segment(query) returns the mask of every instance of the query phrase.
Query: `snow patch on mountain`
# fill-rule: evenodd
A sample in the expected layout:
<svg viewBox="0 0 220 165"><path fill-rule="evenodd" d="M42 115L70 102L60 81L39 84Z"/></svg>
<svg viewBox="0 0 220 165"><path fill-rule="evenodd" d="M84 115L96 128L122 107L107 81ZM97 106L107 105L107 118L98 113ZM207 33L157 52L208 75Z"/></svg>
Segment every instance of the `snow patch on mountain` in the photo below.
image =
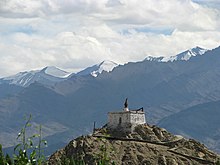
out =
<svg viewBox="0 0 220 165"><path fill-rule="evenodd" d="M150 61L165 62L183 61L187 61L188 60L192 57L200 55L202 55L207 51L209 50L205 49L204 49L200 47L197 47L193 48L178 54L174 56L166 57L155 57L149 56L145 58L145 60Z"/></svg>
<svg viewBox="0 0 220 165"><path fill-rule="evenodd" d="M150 61L154 61L161 62L161 60L165 57L155 57L149 56L145 58L145 60Z"/></svg>
<svg viewBox="0 0 220 165"><path fill-rule="evenodd" d="M9 82L9 84L13 84L21 86L27 86L27 84L28 84L32 81L35 74L39 72L39 70L34 70L36 71L22 72L21 72L15 75L7 77L2 79L4 81Z"/></svg>
<svg viewBox="0 0 220 165"><path fill-rule="evenodd" d="M35 70L27 72L21 72L15 75L7 77L1 79L1 82L12 84L20 86L26 87L35 82L37 82L41 83L45 85L51 85L55 83L63 80L67 77L68 77L70 73L67 72L53 66L49 66L47 67L46 67L41 70Z"/></svg>
<svg viewBox="0 0 220 165"><path fill-rule="evenodd" d="M118 67L118 64L112 61L105 60L107 61L104 61L99 64L94 65L85 69L81 71L76 74L77 76L92 75L94 77L96 77L104 71L109 72L113 70L117 65Z"/></svg>
<svg viewBox="0 0 220 165"><path fill-rule="evenodd" d="M185 61L189 60L190 58L195 56L202 55L208 50L206 49L204 49L199 47L195 47L195 48L190 49L181 53L176 55L177 56L165 57L162 59L162 62L165 62L172 61L170 62L182 60Z"/></svg>
<svg viewBox="0 0 220 165"><path fill-rule="evenodd" d="M69 76L70 74L71 73L62 70L54 66L50 66L46 67L43 69L45 73L52 76L61 78L65 78Z"/></svg>

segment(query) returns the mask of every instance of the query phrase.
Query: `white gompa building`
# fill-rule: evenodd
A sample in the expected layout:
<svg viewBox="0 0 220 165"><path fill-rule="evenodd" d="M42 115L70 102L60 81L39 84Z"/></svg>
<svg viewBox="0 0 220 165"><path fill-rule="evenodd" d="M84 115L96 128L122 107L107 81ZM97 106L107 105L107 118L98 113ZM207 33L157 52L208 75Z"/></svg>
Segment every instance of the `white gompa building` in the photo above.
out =
<svg viewBox="0 0 220 165"><path fill-rule="evenodd" d="M139 125L140 124L144 124L146 123L145 118L145 114L143 108L141 108L137 110L129 110L128 107L128 101L127 98L124 104L124 108L123 111L115 112L109 112L108 115L108 121L107 126L110 130L111 129L124 132L127 133L132 133L134 130L135 126Z"/></svg>

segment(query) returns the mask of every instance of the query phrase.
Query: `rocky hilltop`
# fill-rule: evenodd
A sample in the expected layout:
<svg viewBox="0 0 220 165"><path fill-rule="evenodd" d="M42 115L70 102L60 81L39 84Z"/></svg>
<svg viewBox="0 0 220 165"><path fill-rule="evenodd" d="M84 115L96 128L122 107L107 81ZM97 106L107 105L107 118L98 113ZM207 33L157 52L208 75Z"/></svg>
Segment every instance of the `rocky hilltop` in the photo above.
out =
<svg viewBox="0 0 220 165"><path fill-rule="evenodd" d="M64 148L55 152L49 159L48 162L49 165L62 164L64 160L69 159L79 159L83 160L86 164L91 165L96 164L97 157L104 154L104 156L118 165L151 165L155 164L164 165L198 165L207 164L205 165L217 164L217 162L219 157L220 156L206 148L203 144L191 139L186 139L180 136L173 135L165 130L156 126L153 126L146 124L136 126L134 133L124 134L115 130L110 130L104 127L100 129L96 129L92 135L82 136L77 138L73 140Z"/></svg>

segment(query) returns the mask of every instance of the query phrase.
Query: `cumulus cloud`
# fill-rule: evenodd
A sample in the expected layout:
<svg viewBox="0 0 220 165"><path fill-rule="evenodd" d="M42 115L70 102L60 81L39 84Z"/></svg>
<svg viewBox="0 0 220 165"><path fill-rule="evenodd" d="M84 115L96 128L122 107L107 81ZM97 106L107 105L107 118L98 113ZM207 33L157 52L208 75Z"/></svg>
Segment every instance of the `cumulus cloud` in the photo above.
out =
<svg viewBox="0 0 220 165"><path fill-rule="evenodd" d="M105 60L112 60L119 63L124 63L130 61L136 61L144 59L147 55L156 56L170 56L192 47L197 46L208 48L218 47L220 38L219 10L203 4L193 2L189 0L171 0L167 1L161 0L156 1L152 0L105 0L101 1L93 0L34 0L30 1L22 0L1 0L0 5L0 77L16 73L15 72L33 69L38 69L48 65L54 65L67 70L75 71Z"/></svg>

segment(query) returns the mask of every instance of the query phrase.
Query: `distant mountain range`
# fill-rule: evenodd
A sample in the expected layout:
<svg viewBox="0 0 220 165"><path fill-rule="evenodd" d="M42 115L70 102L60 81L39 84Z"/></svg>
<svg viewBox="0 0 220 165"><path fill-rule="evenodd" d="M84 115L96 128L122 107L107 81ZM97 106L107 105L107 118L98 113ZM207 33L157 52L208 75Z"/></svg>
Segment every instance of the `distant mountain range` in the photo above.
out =
<svg viewBox="0 0 220 165"><path fill-rule="evenodd" d="M158 124L172 131L181 130L183 135L194 137L193 132L182 129L182 126L188 125L187 121L182 120L182 125L174 124L172 125L180 128L174 129L163 120L171 118L175 114L179 114L190 115L190 111L185 114L184 111L200 104L206 106L208 102L220 101L220 59L220 47L212 50L205 50L197 47L197 48L178 54L174 60L169 60L166 62L154 60L145 60L138 62L130 62L124 65L118 65L113 62L109 61L98 64L88 68L78 73L58 77L42 70L37 72L44 72L44 74L55 77L58 81L47 83L37 80L33 81L28 85L22 86L18 86L12 83L8 80L1 80L0 89L5 95L0 96L0 123L2 126L0 129L0 143L4 144L4 147L9 147L13 145L15 136L13 133L17 132L22 122L22 115L31 113L34 117L34 122L43 124L44 128L44 136L46 136L49 142L49 150L53 151L73 137L83 133L87 133L91 131L95 120L99 126L105 124L107 111L119 111L123 109L123 105L124 99L128 97L130 109L144 107L147 115L147 122L154 124ZM215 140L220 134L218 133L209 136L209 141L213 141L212 146L205 139L208 135L197 133L197 139L200 139L213 149L219 150L219 146L214 144ZM207 133L214 123L207 123L208 126L204 127ZM5 93L3 85L12 90ZM192 120L195 125L200 124L200 120ZM214 128L220 129L217 121ZM201 111L201 116L207 114ZM48 79L42 76L46 81ZM214 113L209 114L214 116Z"/></svg>
<svg viewBox="0 0 220 165"><path fill-rule="evenodd" d="M108 72L112 71L114 67L118 66L119 65L111 61L104 61L99 64L87 68L77 73L78 74L72 73L72 74L66 71L60 69L54 66L48 66L44 68L41 70L37 70L22 72L18 73L18 74L3 78L0 79L0 83L11 84L17 85L19 86L26 87L33 83L37 82L44 85L51 86L58 82L63 81L71 77L72 76L86 76L90 75L94 77L96 77L104 71Z"/></svg>
<svg viewBox="0 0 220 165"><path fill-rule="evenodd" d="M3 78L0 79L0 83L12 84L24 87L26 87L35 82L42 83L40 84L51 86L57 83L58 82L65 80L73 76L86 76L90 75L94 77L96 77L102 73L103 71L108 72L112 71L114 68L118 66L118 64L112 61L105 60L107 61L104 61L99 64L94 65L76 73L70 73L66 71L60 69L54 66L48 66L44 68L41 70L35 70L23 72L18 73L18 74ZM196 47L189 50L183 52L175 56L165 57L154 57L148 56L145 60L149 61L166 62L170 61L173 62L173 61L188 60L192 57L195 56L202 55L208 50L198 47Z"/></svg>

